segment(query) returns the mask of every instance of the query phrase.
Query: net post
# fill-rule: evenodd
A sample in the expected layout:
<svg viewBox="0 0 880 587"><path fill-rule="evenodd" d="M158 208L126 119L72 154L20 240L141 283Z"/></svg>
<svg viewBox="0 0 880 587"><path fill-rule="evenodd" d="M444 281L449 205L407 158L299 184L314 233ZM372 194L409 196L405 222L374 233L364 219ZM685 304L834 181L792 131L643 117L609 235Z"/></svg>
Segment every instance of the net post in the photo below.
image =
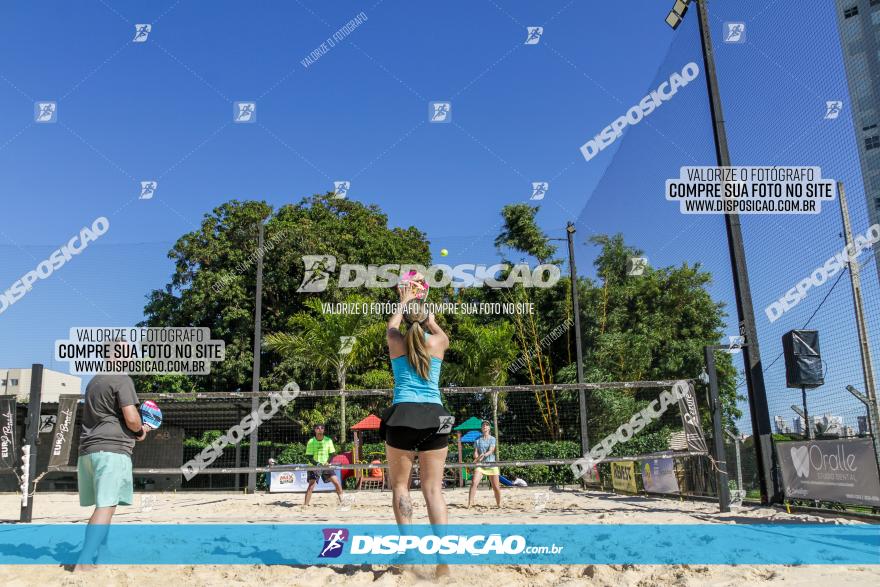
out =
<svg viewBox="0 0 880 587"><path fill-rule="evenodd" d="M32 520L33 508L33 500L29 494L30 485L36 476L37 466L37 437L39 425L41 395L43 372L43 364L33 364L31 370L31 379L28 409L25 424L25 440L22 446L22 500L20 512L20 522L29 524Z"/></svg>
<svg viewBox="0 0 880 587"><path fill-rule="evenodd" d="M713 435L716 481L718 493L720 512L725 513L730 511L730 499L723 433L723 427L721 413L721 403L719 395L717 375L714 356L715 346L706 345L704 349L707 370L709 378L710 402L713 424Z"/></svg>
<svg viewBox="0 0 880 587"><path fill-rule="evenodd" d="M235 467L240 469L241 465L241 442L237 442L235 446ZM241 481L241 475L238 473L235 474L234 488L236 492L240 489ZM239 422L242 418L241 409L237 404L236 407L236 417Z"/></svg>

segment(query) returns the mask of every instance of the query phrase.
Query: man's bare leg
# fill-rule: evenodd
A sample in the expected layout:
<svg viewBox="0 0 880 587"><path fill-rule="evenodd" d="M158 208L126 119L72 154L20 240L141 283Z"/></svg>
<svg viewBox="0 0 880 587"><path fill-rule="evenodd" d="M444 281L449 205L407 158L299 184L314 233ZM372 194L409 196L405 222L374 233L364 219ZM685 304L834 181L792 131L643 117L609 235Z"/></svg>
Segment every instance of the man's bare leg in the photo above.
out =
<svg viewBox="0 0 880 587"><path fill-rule="evenodd" d="M309 506L313 490L317 480L314 480L309 482L305 496L304 506Z"/></svg>
<svg viewBox="0 0 880 587"><path fill-rule="evenodd" d="M109 507L96 507L88 522L84 544L77 563L74 568L74 572L91 571L96 569L95 560L99 549L106 541L107 536L112 517L115 512L116 506Z"/></svg>
<svg viewBox="0 0 880 587"><path fill-rule="evenodd" d="M334 486L338 497L338 502L341 504L343 501L343 489L335 473L331 478L331 482Z"/></svg>

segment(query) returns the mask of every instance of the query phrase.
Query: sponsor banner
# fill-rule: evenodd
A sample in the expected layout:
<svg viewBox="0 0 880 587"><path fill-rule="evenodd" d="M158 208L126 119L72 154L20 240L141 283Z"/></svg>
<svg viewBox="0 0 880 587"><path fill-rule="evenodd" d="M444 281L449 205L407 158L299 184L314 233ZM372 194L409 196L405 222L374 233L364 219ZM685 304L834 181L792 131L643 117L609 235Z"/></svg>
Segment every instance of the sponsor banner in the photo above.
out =
<svg viewBox="0 0 880 587"><path fill-rule="evenodd" d="M875 525L785 524L739 524L709 523L684 525L655 524L546 525L409 525L403 535L396 524L335 526L308 524L116 524L108 535L106 547L97 552L97 564L190 564L378 565L401 564L720 564L757 565L808 564L853 565L880 564L880 527ZM86 524L29 524L8 526L0 535L0 564L74 564L80 556L86 530Z"/></svg>
<svg viewBox="0 0 880 587"><path fill-rule="evenodd" d="M645 461L641 463L642 480L645 491L655 493L677 493L680 491L674 468L674 460L671 458L656 458Z"/></svg>
<svg viewBox="0 0 880 587"><path fill-rule="evenodd" d="M612 462L611 467L613 483L613 488L623 491L633 493L637 492L635 463L632 461L626 461L622 462Z"/></svg>
<svg viewBox="0 0 880 587"><path fill-rule="evenodd" d="M679 406L688 449L693 452L699 452L708 453L708 449L701 424L698 406L697 406L694 387L692 383L688 382L684 385L680 385L680 391Z"/></svg>
<svg viewBox="0 0 880 587"><path fill-rule="evenodd" d="M270 493L297 492L304 492L308 489L307 471L274 471L269 473L270 477L269 489ZM325 491L336 491L331 482L325 482L319 478L313 490L318 492ZM337 478L341 485L343 483L341 470L333 471ZM297 466L310 466L305 463Z"/></svg>
<svg viewBox="0 0 880 587"><path fill-rule="evenodd" d="M4 471L13 470L16 466L15 430L16 400L16 396L0 397L0 471Z"/></svg>
<svg viewBox="0 0 880 587"><path fill-rule="evenodd" d="M786 497L800 499L813 499L874 506L880 506L880 482L872 442L865 439L841 440L820 440L777 443L776 447Z"/></svg>
<svg viewBox="0 0 880 587"><path fill-rule="evenodd" d="M50 470L60 467L67 466L72 444L77 412L77 405L79 398L69 398L61 397L59 403L59 407L52 440L48 468Z"/></svg>
<svg viewBox="0 0 880 587"><path fill-rule="evenodd" d="M580 479L582 481L588 484L599 485L601 484L600 474L598 469L598 465L594 465L587 468L584 474Z"/></svg>

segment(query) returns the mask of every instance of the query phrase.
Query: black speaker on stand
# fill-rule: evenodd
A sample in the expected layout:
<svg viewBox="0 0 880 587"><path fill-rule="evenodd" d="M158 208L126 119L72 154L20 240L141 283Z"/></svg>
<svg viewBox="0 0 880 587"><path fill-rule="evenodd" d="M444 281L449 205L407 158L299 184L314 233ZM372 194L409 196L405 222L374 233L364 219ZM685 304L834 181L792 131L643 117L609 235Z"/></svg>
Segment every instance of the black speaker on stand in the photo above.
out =
<svg viewBox="0 0 880 587"><path fill-rule="evenodd" d="M800 388L802 392L804 425L807 439L813 439L812 428L810 424L807 406L806 389L818 387L824 384L824 378L819 346L819 336L817 330L791 330L782 337L786 374L787 388Z"/></svg>

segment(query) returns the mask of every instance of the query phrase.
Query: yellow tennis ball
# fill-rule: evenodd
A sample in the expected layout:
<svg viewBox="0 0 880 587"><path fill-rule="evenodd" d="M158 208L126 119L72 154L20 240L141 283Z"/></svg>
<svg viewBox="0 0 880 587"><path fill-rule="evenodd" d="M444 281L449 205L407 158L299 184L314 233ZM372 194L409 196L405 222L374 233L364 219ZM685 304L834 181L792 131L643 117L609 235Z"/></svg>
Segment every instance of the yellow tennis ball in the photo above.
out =
<svg viewBox="0 0 880 587"><path fill-rule="evenodd" d="M444 257L448 255L448 250L444 248L445 249L441 249L440 254Z"/></svg>

